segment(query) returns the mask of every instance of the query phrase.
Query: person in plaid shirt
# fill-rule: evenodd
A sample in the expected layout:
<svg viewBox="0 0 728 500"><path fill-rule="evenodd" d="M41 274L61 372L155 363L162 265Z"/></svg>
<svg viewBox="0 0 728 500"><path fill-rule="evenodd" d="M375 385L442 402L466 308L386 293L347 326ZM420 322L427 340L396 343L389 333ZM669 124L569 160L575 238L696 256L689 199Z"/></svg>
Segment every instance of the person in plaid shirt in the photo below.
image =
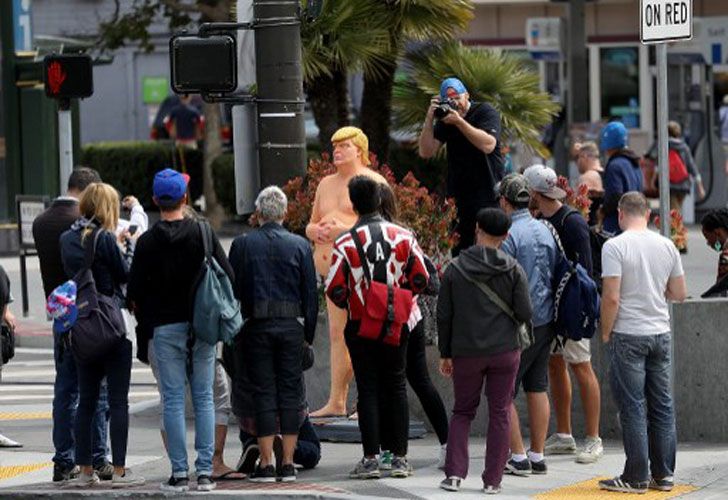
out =
<svg viewBox="0 0 728 500"><path fill-rule="evenodd" d="M380 195L378 183L369 177L356 176L348 184L350 200L359 218L353 230L361 243L366 262L362 263L351 232L344 233L334 243L331 268L326 281L326 294L337 307L348 309L348 319L344 332L346 343L350 353L358 389L358 421L361 434L364 456L349 475L355 479L379 478L380 472L376 456L380 448L380 443L394 454L391 477L408 477L412 471L406 459L409 421L405 377L407 338L403 334L398 347L359 336L359 328L366 306L364 298L369 288L362 265L367 265L372 280L411 290L415 294L425 289L428 279L423 254L414 236L409 230L384 220L378 213Z"/></svg>

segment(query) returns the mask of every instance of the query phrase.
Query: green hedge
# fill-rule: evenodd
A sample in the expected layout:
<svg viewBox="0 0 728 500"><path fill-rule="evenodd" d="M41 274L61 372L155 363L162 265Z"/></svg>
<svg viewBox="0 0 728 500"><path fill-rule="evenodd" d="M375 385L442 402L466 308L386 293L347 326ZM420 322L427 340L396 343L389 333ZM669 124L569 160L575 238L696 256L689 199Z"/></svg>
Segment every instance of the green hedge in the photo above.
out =
<svg viewBox="0 0 728 500"><path fill-rule="evenodd" d="M235 178L234 171L234 155L231 153L224 153L216 158L212 165L212 169L215 191L218 197L218 201L228 214L236 214Z"/></svg>
<svg viewBox="0 0 728 500"><path fill-rule="evenodd" d="M88 144L82 148L80 164L96 169L104 181L119 190L122 196L134 194L147 209L154 208L152 200L152 183L155 172L168 167L181 169L181 162L178 154L175 162L175 148L168 143L144 141L134 142L108 142ZM193 200L197 199L202 193L202 172L203 156L201 151L186 149L184 153L184 164L190 177L190 193Z"/></svg>

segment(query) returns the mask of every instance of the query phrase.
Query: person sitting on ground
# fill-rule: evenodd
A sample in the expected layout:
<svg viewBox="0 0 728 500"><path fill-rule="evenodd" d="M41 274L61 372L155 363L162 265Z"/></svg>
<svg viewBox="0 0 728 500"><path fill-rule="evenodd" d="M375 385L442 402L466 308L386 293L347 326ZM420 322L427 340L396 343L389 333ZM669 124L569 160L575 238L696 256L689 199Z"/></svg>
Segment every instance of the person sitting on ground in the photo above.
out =
<svg viewBox="0 0 728 500"><path fill-rule="evenodd" d="M75 356L78 375L80 399L74 429L76 444L76 463L81 467L80 475L68 484L87 488L99 482L99 478L92 465L92 422L98 403L102 379L106 378L108 391L111 445L114 471L112 479L112 487L123 487L139 485L145 482L143 477L137 476L125 467L129 426L128 405L132 358L132 345L129 338L121 337L105 356L92 362L85 362ZM115 233L118 222L120 205L117 192L112 186L102 183L92 183L83 191L79 203L81 217L59 238L63 266L67 278L71 279L86 265L90 246L95 245L93 263L91 269L98 293L112 297L119 312L125 302L122 287L128 280L129 265L133 255L129 252L122 253Z"/></svg>
<svg viewBox="0 0 728 500"><path fill-rule="evenodd" d="M364 300L375 283L391 285L401 299L391 307L407 308L407 294L398 289L407 287L416 295L427 287L428 275L422 252L413 234L404 228L386 221L379 215L380 197L377 181L368 176L358 175L348 182L349 197L359 220L351 231L346 232L337 238L334 244L330 271L326 281L326 294L337 307L348 308L349 313L344 335L351 357L359 395L358 406L358 423L362 437L363 457L349 474L352 479L380 478L381 474L376 456L385 437L393 456L390 476L401 478L408 477L412 470L406 457L408 447L409 423L405 376L407 336L400 331L384 331L384 337L397 336L391 343L361 336L360 328L368 308L373 306ZM386 327L371 321L372 329Z"/></svg>
<svg viewBox="0 0 728 500"><path fill-rule="evenodd" d="M480 402L480 394L485 381L485 393L488 403L488 423L485 468L482 475L484 491L489 494L498 493L508 457L511 416L512 392L521 357L517 332L518 326L506 312L477 286L476 281L488 287L511 309L516 320L522 323L531 321L532 311L527 278L518 261L498 249L506 238L511 224L510 218L499 209L481 209L477 216L476 245L465 250L446 270L443 276L437 308L440 360L440 370L443 375L453 378L455 400L451 422L445 469L446 477L439 486L448 491L457 491L467 474L469 461L468 440L471 423L475 416ZM478 327L487 323L488 329Z"/></svg>
<svg viewBox="0 0 728 500"><path fill-rule="evenodd" d="M553 343L549 363L549 378L556 419L556 433L549 437L545 444L545 454L568 454L577 453L576 443L572 435L571 420L572 387L567 366L571 367L579 386L585 418L586 436L584 448L578 452L576 459L577 463L593 463L603 455L603 447L599 432L600 404L600 387L591 363L591 341L587 338L576 341L557 336ZM589 229L586 219L577 211L560 202L567 194L557 186L557 176L554 170L541 165L534 165L525 170L524 175L529 183L531 199L537 206L544 219L548 221L557 231L567 258L572 262L581 264L588 273L592 275L592 254ZM583 145L579 153L585 149Z"/></svg>
<svg viewBox="0 0 728 500"><path fill-rule="evenodd" d="M5 324L14 331L16 327L16 322L15 317L8 306L12 301L12 296L10 292L10 281L3 267L0 265L0 317ZM19 448L23 446L22 444L13 440L0 433L0 448ZM0 356L0 378L1 380L3 361L2 356Z"/></svg>
<svg viewBox="0 0 728 500"><path fill-rule="evenodd" d="M197 288L197 282L205 255L202 230L198 221L185 216L189 176L171 169L164 169L155 175L153 183L154 202L160 209L160 220L138 240L130 276L128 291L131 306L142 328L137 330L139 350L145 348L151 335L159 368L159 383L162 394L164 424L168 440L168 454L172 470L170 478L160 486L162 490L178 493L189 490L185 410L185 392L188 384L195 413L195 447L197 454L196 467L197 491L212 491L217 485L212 479L215 438L215 425L213 391L217 347L202 341L195 341L191 335L192 309L190 299ZM232 281L235 277L217 237L212 231L212 256Z"/></svg>
<svg viewBox="0 0 728 500"><path fill-rule="evenodd" d="M407 326L408 332L406 371L407 381L417 396L438 439L439 444L437 451L439 468L443 468L445 464L446 447L448 438L448 422L447 411L440 395L434 385L429 375L425 346L425 330L422 312L416 300ZM380 213L386 221L401 225L398 219L398 206L393 190L386 184L380 184ZM425 261L429 275L428 287L422 294L437 296L439 288L438 270L425 254ZM382 447L387 453L383 451L380 458L380 467L387 468L391 463L392 456L387 443L383 442Z"/></svg>
<svg viewBox="0 0 728 500"><path fill-rule="evenodd" d="M708 246L712 249L719 253L718 269L716 283L707 291L701 297L721 296L725 296L728 289L728 208L721 208L713 210L704 216L701 222L702 232Z"/></svg>
<svg viewBox="0 0 728 500"><path fill-rule="evenodd" d="M250 233L235 239L230 250L230 261L235 273L235 292L241 303L241 311L246 322L236 342L242 343L242 352L247 374L252 384L255 409L255 427L260 453L260 463L249 479L254 482L296 481L296 473L293 460L299 430L306 413L302 396L302 348L313 343L318 314L318 298L316 277L312 250L308 241L287 231L282 225L287 211L287 197L279 187L271 186L261 191L255 202L256 212L261 226ZM273 448L275 437L282 434L282 445L280 467L276 468L273 461Z"/></svg>

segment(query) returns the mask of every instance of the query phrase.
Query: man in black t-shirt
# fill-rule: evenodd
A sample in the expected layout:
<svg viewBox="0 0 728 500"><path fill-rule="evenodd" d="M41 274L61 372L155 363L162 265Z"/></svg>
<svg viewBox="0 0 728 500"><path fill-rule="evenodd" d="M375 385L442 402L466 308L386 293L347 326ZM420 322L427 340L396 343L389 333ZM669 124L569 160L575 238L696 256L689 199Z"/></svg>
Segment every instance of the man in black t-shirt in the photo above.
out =
<svg viewBox="0 0 728 500"><path fill-rule="evenodd" d="M555 433L545 441L545 454L576 454L577 463L594 463L603 455L602 441L599 435L600 403L600 393L599 384L591 364L590 339L583 339L579 341L558 339L554 343L549 363L549 380L557 424ZM565 205L561 201L566 195L565 191L558 187L556 174L553 170L542 165L535 165L528 168L524 173L529 185L532 200L544 219L550 222L558 233L566 256L570 261L581 264L587 272L592 273L592 257L589 228L586 219L577 211ZM585 418L585 430L586 437L583 448L577 452L576 443L572 435L571 416L571 406L572 388L567 367L571 367L579 386Z"/></svg>
<svg viewBox="0 0 728 500"><path fill-rule="evenodd" d="M504 165L500 141L501 128L500 115L490 104L472 102L464 84L458 78L447 78L442 82L439 95L432 99L419 140L419 153L422 158L428 159L435 155L443 143L447 145L448 168L447 195L455 199L458 211L458 223L456 229L460 237L459 243L453 250L454 256L474 243L476 214L482 208L498 206L495 190L495 186L504 175ZM439 103L449 101L454 109L435 122L435 111Z"/></svg>
<svg viewBox="0 0 728 500"><path fill-rule="evenodd" d="M7 305L13 300L10 292L10 282L8 277L2 266L0 266L0 319L7 324L14 330L15 328L15 318ZM0 448L18 448L23 446L23 445L1 434L0 435ZM0 355L0 374L1 376L3 360Z"/></svg>

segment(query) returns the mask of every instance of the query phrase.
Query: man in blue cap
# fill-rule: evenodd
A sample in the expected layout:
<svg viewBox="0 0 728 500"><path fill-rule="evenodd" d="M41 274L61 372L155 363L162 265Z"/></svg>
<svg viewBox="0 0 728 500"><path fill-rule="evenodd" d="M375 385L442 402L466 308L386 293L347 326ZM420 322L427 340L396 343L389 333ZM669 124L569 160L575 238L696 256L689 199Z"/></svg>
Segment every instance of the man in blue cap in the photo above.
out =
<svg viewBox="0 0 728 500"><path fill-rule="evenodd" d="M606 155L607 161L603 177L604 191L604 201L602 206L603 224L603 230L616 234L621 232L618 221L618 204L621 197L624 193L632 191L642 192L643 176L639 163L639 157L631 150L627 148L628 131L622 122L614 121L609 123L601 130L599 148L602 153Z"/></svg>
<svg viewBox="0 0 728 500"><path fill-rule="evenodd" d="M504 174L504 160L501 152L500 135L501 131L500 114L489 104L470 101L469 93L460 79L452 77L442 81L440 94L432 98L419 140L419 153L422 158L432 158L443 144L447 145L448 168L447 195L455 199L458 211L457 231L460 237L459 243L453 250L454 256L474 243L476 214L482 208L499 206L494 189Z"/></svg>
<svg viewBox="0 0 728 500"><path fill-rule="evenodd" d="M164 169L155 175L153 186L154 203L160 208L160 220L140 237L136 247L128 284L128 297L138 321L137 336L139 346L146 346L151 336L158 366L159 384L163 405L164 426L167 436L167 447L172 469L172 477L161 485L162 490L178 493L189 490L185 413L185 388L189 385L195 413L196 478L198 491L211 491L216 485L212 479L215 426L213 391L216 351L215 346L194 339L191 335L192 309L189 301L196 287L205 252L201 231L196 220L185 216L189 176L170 169ZM234 283L234 273L217 237L212 233L212 255ZM191 364L191 373L188 369L188 359Z"/></svg>

